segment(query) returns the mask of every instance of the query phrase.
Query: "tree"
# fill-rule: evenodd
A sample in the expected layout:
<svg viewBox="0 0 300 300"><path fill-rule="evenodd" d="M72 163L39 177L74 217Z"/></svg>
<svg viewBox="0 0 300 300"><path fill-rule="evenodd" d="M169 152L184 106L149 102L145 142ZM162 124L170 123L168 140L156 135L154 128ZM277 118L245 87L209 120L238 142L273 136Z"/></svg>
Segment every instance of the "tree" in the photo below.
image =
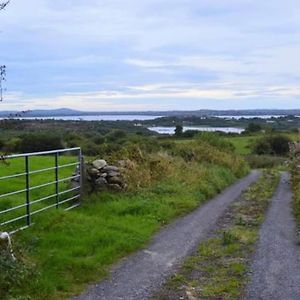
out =
<svg viewBox="0 0 300 300"><path fill-rule="evenodd" d="M8 5L10 1L5 1L7 2L1 2L0 5L0 10L2 10Z"/></svg>
<svg viewBox="0 0 300 300"><path fill-rule="evenodd" d="M175 131L175 136L181 136L183 133L183 127L181 125L177 125Z"/></svg>
<svg viewBox="0 0 300 300"><path fill-rule="evenodd" d="M261 125L254 123L249 123L246 129L246 132L251 133L256 133L262 131L262 129Z"/></svg>
<svg viewBox="0 0 300 300"><path fill-rule="evenodd" d="M6 75L6 66L4 65L2 66L0 66L0 102L3 101L3 81L5 81Z"/></svg>
<svg viewBox="0 0 300 300"><path fill-rule="evenodd" d="M6 73L6 67L7 66L3 65L1 66L0 67L0 101L4 100L3 99L3 90L2 83L5 79ZM0 11L2 10L9 4L10 0L4 2L0 2Z"/></svg>

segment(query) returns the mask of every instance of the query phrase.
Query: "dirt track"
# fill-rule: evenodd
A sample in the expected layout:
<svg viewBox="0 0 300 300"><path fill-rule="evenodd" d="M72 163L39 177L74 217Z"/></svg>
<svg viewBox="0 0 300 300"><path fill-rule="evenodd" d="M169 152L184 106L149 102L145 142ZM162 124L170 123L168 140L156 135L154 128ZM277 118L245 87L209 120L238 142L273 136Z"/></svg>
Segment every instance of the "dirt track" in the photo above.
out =
<svg viewBox="0 0 300 300"><path fill-rule="evenodd" d="M272 200L272 203L260 232L260 238L252 267L253 272L252 277L252 281L247 290L247 299L281 300L300 300L300 249L296 234L296 225L293 218L291 205L292 195L289 183L289 175L283 172L277 191Z"/></svg>
<svg viewBox="0 0 300 300"><path fill-rule="evenodd" d="M111 273L110 277L97 285L91 286L86 293L74 298L74 300L94 300L98 299L105 300L118 300L116 299L137 300L148 299L154 291L156 291L177 266L198 246L201 241L205 239L208 233L213 227L228 205L238 198L243 191L260 176L260 172L254 171L250 175L234 184L219 195L187 216L179 219L165 228L155 236L147 249L138 252L130 256L115 267Z"/></svg>

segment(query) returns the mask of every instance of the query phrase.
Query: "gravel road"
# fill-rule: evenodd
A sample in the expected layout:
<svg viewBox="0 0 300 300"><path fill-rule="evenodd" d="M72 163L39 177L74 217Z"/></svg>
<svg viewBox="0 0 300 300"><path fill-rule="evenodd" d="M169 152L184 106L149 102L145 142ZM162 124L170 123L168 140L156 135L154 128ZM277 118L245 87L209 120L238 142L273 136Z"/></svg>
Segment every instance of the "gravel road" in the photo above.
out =
<svg viewBox="0 0 300 300"><path fill-rule="evenodd" d="M296 226L293 218L291 206L292 196L291 189L289 185L289 175L283 172L277 191L272 200L271 206L266 216L266 220L263 225L260 232L260 238L252 267L253 273L251 282L247 290L247 299L282 300L300 300L300 248L296 236Z"/></svg>
<svg viewBox="0 0 300 300"><path fill-rule="evenodd" d="M239 181L225 190L225 191L190 214L177 220L162 230L155 236L147 249L139 251L120 262L112 271L109 278L96 285L90 286L86 292L80 296L73 298L75 300L116 300L120 299L131 300L138 300L149 299L154 291L160 288L160 287L167 277L171 275L174 270L199 244L203 240L230 203L237 199L244 190L260 176L260 172L254 170L250 175Z"/></svg>

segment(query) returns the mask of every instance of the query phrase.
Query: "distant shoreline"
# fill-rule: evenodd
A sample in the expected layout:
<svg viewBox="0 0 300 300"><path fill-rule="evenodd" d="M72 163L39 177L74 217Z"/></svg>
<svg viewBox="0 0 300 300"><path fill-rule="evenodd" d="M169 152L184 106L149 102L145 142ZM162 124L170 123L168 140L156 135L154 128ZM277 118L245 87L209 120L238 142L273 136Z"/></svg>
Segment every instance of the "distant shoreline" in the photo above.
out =
<svg viewBox="0 0 300 300"><path fill-rule="evenodd" d="M54 117L69 117L100 116L150 116L157 117L186 116L229 117L233 117L242 116L247 117L251 116L253 117L272 116L276 117L279 116L296 115L300 115L300 109L291 109L287 110L281 109L270 109L248 110L206 110L184 111L144 111L108 112L102 112L80 111L69 109L63 109L45 110L17 111L0 111L0 117L23 116L30 118L47 117L47 118Z"/></svg>

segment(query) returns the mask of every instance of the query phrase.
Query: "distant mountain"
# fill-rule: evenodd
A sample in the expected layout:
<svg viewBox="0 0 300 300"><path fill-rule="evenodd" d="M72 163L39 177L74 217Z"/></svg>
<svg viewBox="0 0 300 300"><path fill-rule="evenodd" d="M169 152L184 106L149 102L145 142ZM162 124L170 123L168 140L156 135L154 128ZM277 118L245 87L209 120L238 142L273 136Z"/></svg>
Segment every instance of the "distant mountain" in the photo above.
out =
<svg viewBox="0 0 300 300"><path fill-rule="evenodd" d="M75 116L85 114L84 112L74 110L66 108L59 108L61 109L45 110L40 110L20 111L0 111L0 117L18 116L31 117L41 117L70 116Z"/></svg>
<svg viewBox="0 0 300 300"><path fill-rule="evenodd" d="M29 117L47 117L70 116L80 116L103 115L136 115L165 116L242 116L240 115L249 116L253 116L272 115L276 116L281 115L300 115L300 109L293 109L289 110L277 109L239 110L207 110L185 111L145 111L112 112L103 112L95 111L93 112L81 111L65 108L59 108L61 109L45 110L34 110L22 112L20 111L0 111L0 117L20 116Z"/></svg>

